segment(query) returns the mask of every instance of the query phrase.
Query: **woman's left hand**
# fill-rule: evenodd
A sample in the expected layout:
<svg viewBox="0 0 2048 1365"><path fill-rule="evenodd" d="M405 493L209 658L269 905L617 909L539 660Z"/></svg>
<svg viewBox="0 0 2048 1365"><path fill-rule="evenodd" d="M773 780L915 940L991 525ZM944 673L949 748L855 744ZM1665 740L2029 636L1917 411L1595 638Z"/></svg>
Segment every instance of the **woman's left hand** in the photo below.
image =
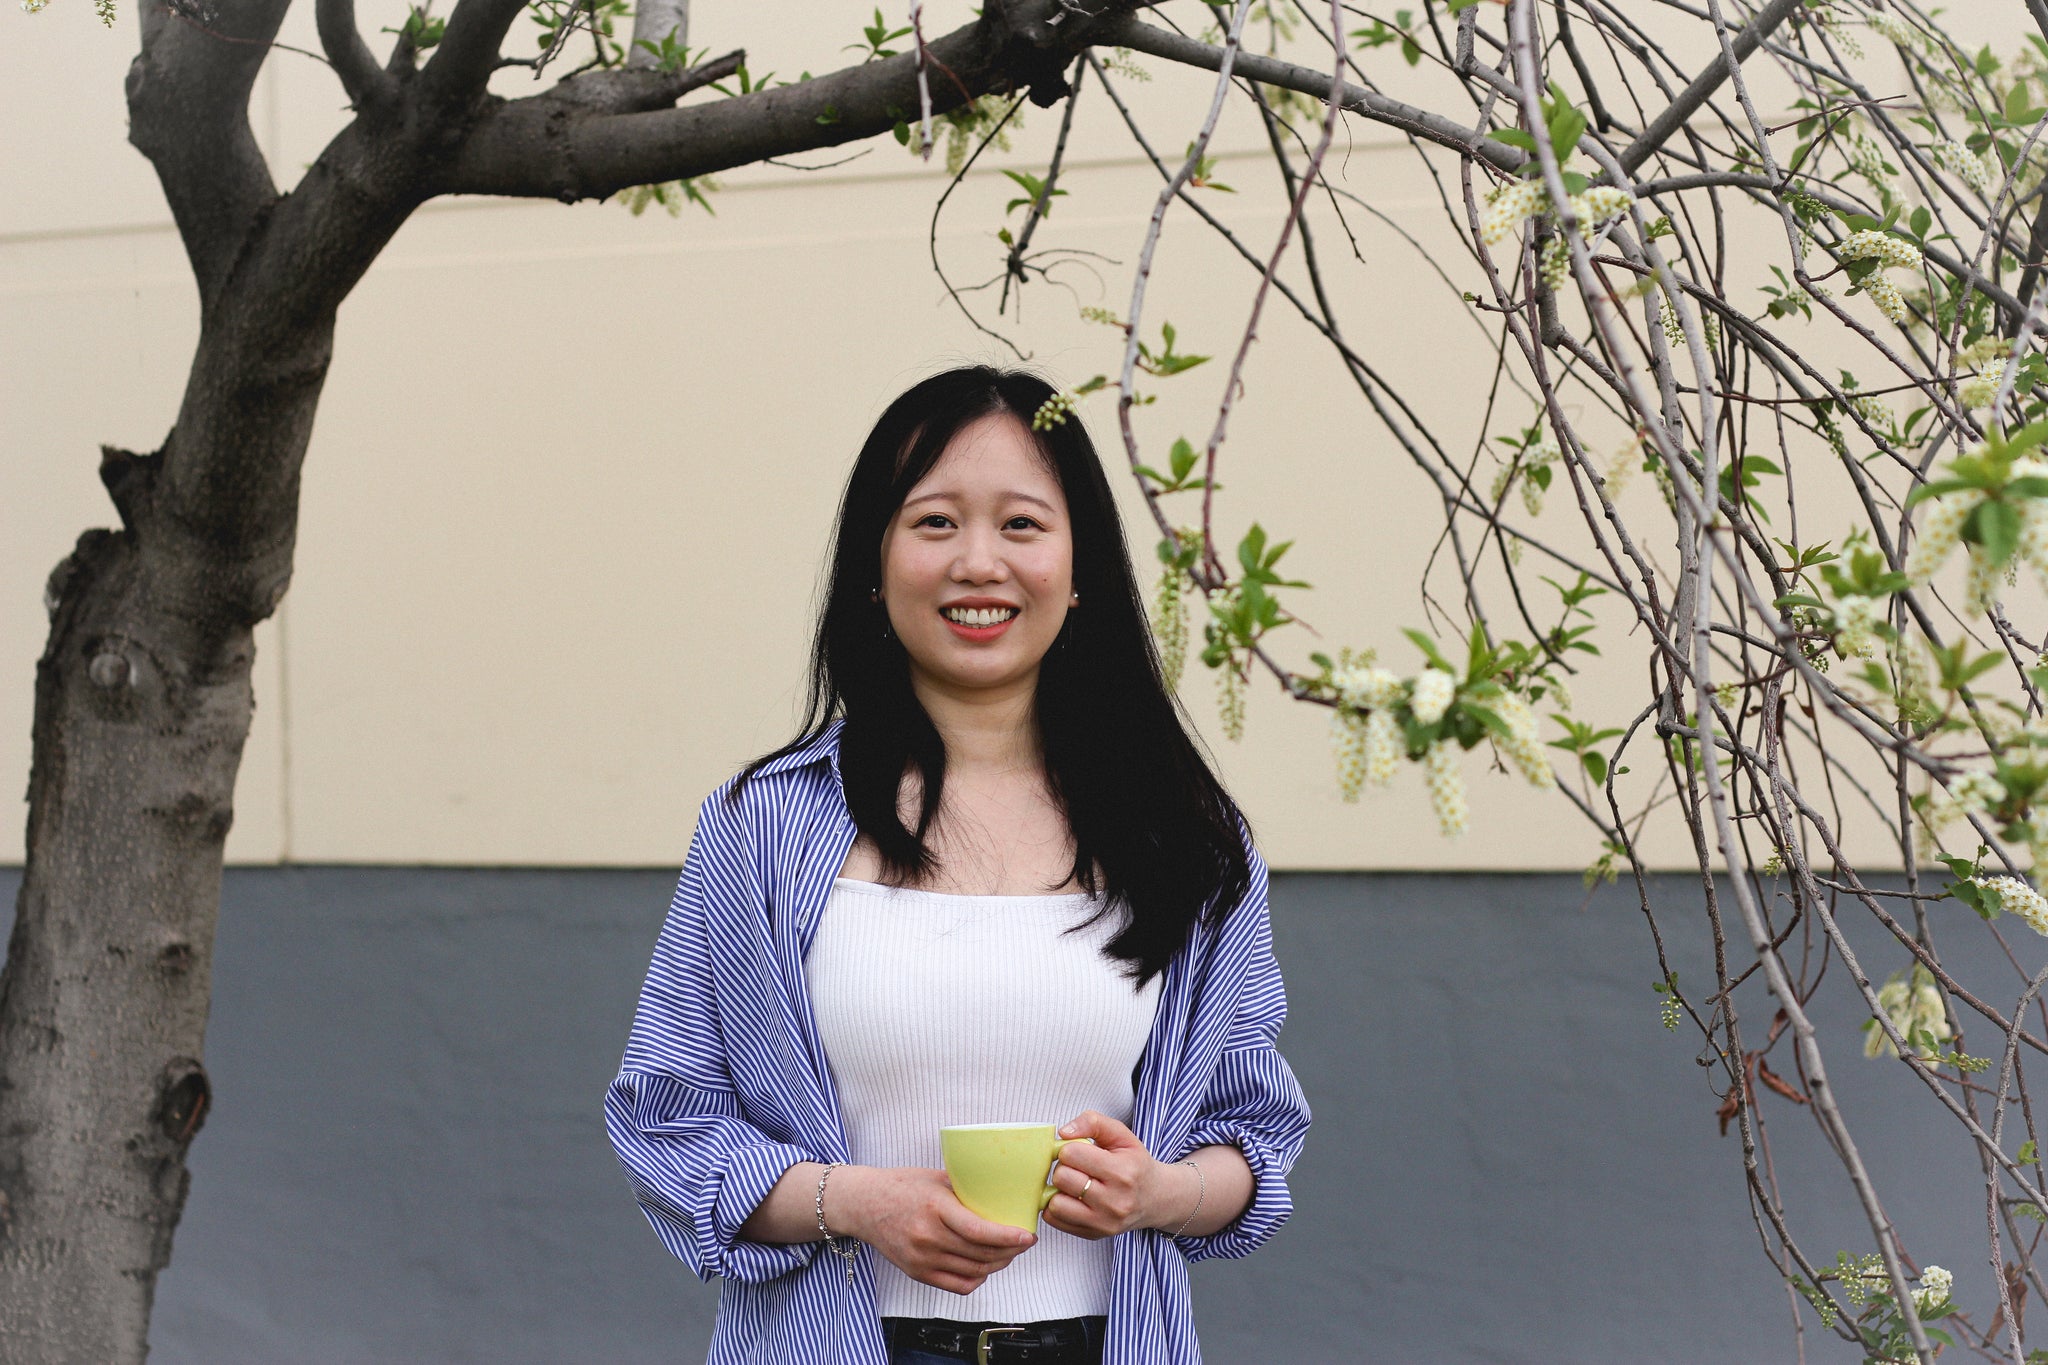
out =
<svg viewBox="0 0 2048 1365"><path fill-rule="evenodd" d="M1051 1181L1058 1192L1044 1211L1044 1222L1063 1232L1089 1239L1107 1238L1134 1228L1157 1225L1156 1208L1171 1195L1162 1177L1167 1168L1153 1158L1133 1132L1123 1124L1090 1109L1060 1129L1061 1138L1092 1138L1094 1143L1076 1142L1064 1147Z"/></svg>

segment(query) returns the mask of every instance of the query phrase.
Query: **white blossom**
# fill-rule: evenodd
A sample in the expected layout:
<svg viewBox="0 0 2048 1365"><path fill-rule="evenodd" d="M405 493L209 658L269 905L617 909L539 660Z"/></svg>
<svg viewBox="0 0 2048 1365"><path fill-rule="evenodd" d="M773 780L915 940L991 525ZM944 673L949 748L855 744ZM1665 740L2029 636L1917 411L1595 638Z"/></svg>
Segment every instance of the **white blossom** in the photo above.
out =
<svg viewBox="0 0 2048 1365"><path fill-rule="evenodd" d="M1952 1036L1942 995L1931 974L1924 965L1915 963L1907 979L1895 975L1877 990L1878 1003L1898 1035L1911 1040L1916 1033L1924 1032L1938 1043L1948 1041ZM1883 1055L1897 1055L1897 1049L1883 1028L1874 1019L1866 1024L1865 1056L1873 1058ZM1916 1049L1916 1054L1925 1058L1934 1055L1923 1049Z"/></svg>
<svg viewBox="0 0 2048 1365"><path fill-rule="evenodd" d="M1422 725L1432 725L1439 721L1454 699L1456 691L1456 681L1448 672L1432 667L1424 670L1414 679L1410 699L1411 710L1416 721Z"/></svg>
<svg viewBox="0 0 2048 1365"><path fill-rule="evenodd" d="M1382 707L1368 713L1365 722L1363 765L1365 783L1372 786L1383 787L1391 783L1404 756L1403 737L1398 723L1390 708Z"/></svg>
<svg viewBox="0 0 2048 1365"><path fill-rule="evenodd" d="M1871 31L1900 47L1912 48L1919 46L1919 34L1895 15L1881 11L1872 11L1863 15L1864 22Z"/></svg>
<svg viewBox="0 0 2048 1365"><path fill-rule="evenodd" d="M2003 911L2016 915L2037 933L2048 936L2048 898L2028 882L2014 876L2007 875L1992 877L1976 877L1971 880L1981 889L1994 892Z"/></svg>
<svg viewBox="0 0 2048 1365"><path fill-rule="evenodd" d="M2020 560L2029 566L2048 586L2048 499L2030 498L2022 504L2022 527L2017 549Z"/></svg>
<svg viewBox="0 0 2048 1365"><path fill-rule="evenodd" d="M1862 417L1864 421L1875 427L1888 427L1892 420L1892 413L1888 406L1881 398L1867 394L1850 393L1846 395L1848 407Z"/></svg>
<svg viewBox="0 0 2048 1365"><path fill-rule="evenodd" d="M1538 721L1533 711L1519 695L1504 692L1490 704L1507 725L1511 734L1504 740L1496 736L1496 744L1531 784L1545 790L1555 787L1555 776L1540 741Z"/></svg>
<svg viewBox="0 0 2048 1365"><path fill-rule="evenodd" d="M1563 288L1570 277L1570 265L1569 250L1562 235L1553 235L1544 239L1538 255L1538 274L1544 286L1553 291Z"/></svg>
<svg viewBox="0 0 2048 1365"><path fill-rule="evenodd" d="M1992 198L1993 170L1986 157L1973 152L1963 145L1952 140L1941 140L1932 144L1929 150L1931 159L1937 165L1953 173L1981 197L1987 199Z"/></svg>
<svg viewBox="0 0 2048 1365"><path fill-rule="evenodd" d="M1844 259L1876 258L1884 268L1917 268L1922 262L1921 250L1912 243L1892 234L1874 229L1864 229L1849 234L1840 245L1839 252Z"/></svg>
<svg viewBox="0 0 2048 1365"><path fill-rule="evenodd" d="M1883 613L1879 599L1863 596L1851 596L1835 600L1832 604L1838 646L1845 657L1875 658L1877 654L1877 627L1883 623Z"/></svg>
<svg viewBox="0 0 2048 1365"><path fill-rule="evenodd" d="M1614 185L1595 185L1573 200L1573 209L1582 224L1604 223L1625 213L1633 199L1627 190Z"/></svg>
<svg viewBox="0 0 2048 1365"><path fill-rule="evenodd" d="M2012 344L2005 338L1995 335L1989 335L1972 343L1957 353L1956 359L1958 364L1967 368L1976 368L1995 358L2002 359L2008 357Z"/></svg>
<svg viewBox="0 0 2048 1365"><path fill-rule="evenodd" d="M1395 674L1385 668L1369 666L1354 666L1336 670L1332 675L1340 699L1345 705L1361 711L1389 707L1399 698L1400 680Z"/></svg>
<svg viewBox="0 0 2048 1365"><path fill-rule="evenodd" d="M1434 741L1423 762L1425 778L1433 809L1443 837L1454 838L1466 831L1469 815L1458 757L1459 751L1455 740L1445 738Z"/></svg>
<svg viewBox="0 0 2048 1365"><path fill-rule="evenodd" d="M1983 361L1978 373L1962 381L1958 388L1958 396L1964 407L1975 408L1989 406L1995 398L2006 368L2006 361L2003 357Z"/></svg>
<svg viewBox="0 0 2048 1365"><path fill-rule="evenodd" d="M1332 742L1337 764L1340 795L1345 802L1357 802L1366 777L1366 716L1340 708L1332 712L1331 723Z"/></svg>
<svg viewBox="0 0 2048 1365"><path fill-rule="evenodd" d="M1547 197L1541 185L1532 180L1518 179L1496 189L1488 196L1486 210L1481 216L1480 237L1485 246L1497 245L1518 230L1526 219L1542 211L1547 206Z"/></svg>
<svg viewBox="0 0 2048 1365"><path fill-rule="evenodd" d="M1916 1310L1923 1313L1949 1300L1953 1285L1953 1274L1939 1265L1927 1265L1921 1272L1919 1284L1912 1292Z"/></svg>
<svg viewBox="0 0 2048 1365"><path fill-rule="evenodd" d="M1908 555L1904 567L1905 576L1914 583L1923 584L1929 581L1959 543L1961 532L1970 515L1986 495L1980 490L1961 490L1929 500L1918 538Z"/></svg>
<svg viewBox="0 0 2048 1365"><path fill-rule="evenodd" d="M1950 795L1957 809L1963 814L1979 814L2004 802L2008 793L2003 784L1990 771L1972 770L1961 774L1947 785Z"/></svg>
<svg viewBox="0 0 2048 1365"><path fill-rule="evenodd" d="M1967 613L1974 616L1984 616L1999 598L1998 587L2003 576L2004 565L1993 561L1980 546L1972 545L1968 549L1964 604Z"/></svg>
<svg viewBox="0 0 2048 1365"><path fill-rule="evenodd" d="M1896 286L1886 277L1878 273L1874 273L1864 279L1863 290L1884 315L1893 322L1903 324L1908 317L1907 306L1903 296Z"/></svg>
<svg viewBox="0 0 2048 1365"><path fill-rule="evenodd" d="M1860 131L1851 131L1843 141L1845 155L1852 169L1874 183L1883 182L1890 173L1882 148Z"/></svg>

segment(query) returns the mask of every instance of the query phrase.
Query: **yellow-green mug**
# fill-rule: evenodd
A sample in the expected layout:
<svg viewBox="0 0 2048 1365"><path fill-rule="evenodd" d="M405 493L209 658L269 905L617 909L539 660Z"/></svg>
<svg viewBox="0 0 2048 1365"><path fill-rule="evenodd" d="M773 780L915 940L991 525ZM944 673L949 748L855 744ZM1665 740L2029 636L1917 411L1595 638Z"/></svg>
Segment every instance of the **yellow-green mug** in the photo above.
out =
<svg viewBox="0 0 2048 1365"><path fill-rule="evenodd" d="M998 1123L950 1126L940 1129L943 1162L957 1199L972 1212L990 1221L1036 1233L1039 1216L1056 1192L1048 1179L1052 1166L1069 1143L1093 1141L1086 1138L1061 1140L1054 1124Z"/></svg>

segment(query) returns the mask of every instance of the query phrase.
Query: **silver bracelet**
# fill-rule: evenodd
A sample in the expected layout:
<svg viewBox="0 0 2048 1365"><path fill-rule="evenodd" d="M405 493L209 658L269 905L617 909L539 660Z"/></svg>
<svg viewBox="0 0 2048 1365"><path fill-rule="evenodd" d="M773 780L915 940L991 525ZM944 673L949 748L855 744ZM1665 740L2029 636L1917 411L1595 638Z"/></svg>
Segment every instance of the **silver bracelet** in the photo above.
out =
<svg viewBox="0 0 2048 1365"><path fill-rule="evenodd" d="M826 1184L832 1171L847 1163L833 1162L826 1165L817 1183L814 1200L817 1227L829 1250L843 1258L845 1262L849 1286L855 1282L855 1265L859 1255L858 1244L849 1238L835 1238L828 1229L823 1212L823 1200Z"/></svg>
<svg viewBox="0 0 2048 1365"><path fill-rule="evenodd" d="M1196 1171L1198 1178L1198 1198L1196 1204L1179 1229L1171 1235L1175 1238L1181 1237L1201 1208L1206 1192L1206 1180L1201 1167L1190 1159L1185 1158L1175 1164L1189 1166Z"/></svg>

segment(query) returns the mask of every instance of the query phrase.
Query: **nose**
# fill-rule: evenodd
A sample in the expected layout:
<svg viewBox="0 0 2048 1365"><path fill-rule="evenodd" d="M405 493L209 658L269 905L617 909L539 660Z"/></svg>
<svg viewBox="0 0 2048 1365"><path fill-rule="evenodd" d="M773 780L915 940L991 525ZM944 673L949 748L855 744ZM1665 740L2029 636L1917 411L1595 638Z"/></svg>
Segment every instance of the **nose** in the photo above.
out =
<svg viewBox="0 0 2048 1365"><path fill-rule="evenodd" d="M951 567L951 577L958 582L997 582L1005 580L1009 575L999 535L991 528L976 526L968 528L958 542L959 551Z"/></svg>

